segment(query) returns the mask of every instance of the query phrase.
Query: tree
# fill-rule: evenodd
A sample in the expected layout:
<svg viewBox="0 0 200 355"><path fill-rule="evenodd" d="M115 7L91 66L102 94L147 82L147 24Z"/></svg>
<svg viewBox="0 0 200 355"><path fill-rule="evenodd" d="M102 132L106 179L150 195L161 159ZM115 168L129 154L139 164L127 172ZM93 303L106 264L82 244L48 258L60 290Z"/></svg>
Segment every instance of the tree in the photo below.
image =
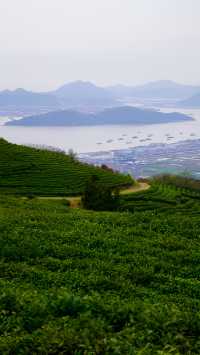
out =
<svg viewBox="0 0 200 355"><path fill-rule="evenodd" d="M114 172L114 170L106 165L107 164L102 164L101 167L101 169L111 172Z"/></svg>
<svg viewBox="0 0 200 355"><path fill-rule="evenodd" d="M96 175L92 175L91 177L86 184L85 190L82 199L82 203L84 208L92 210L101 211L109 211L117 209L118 202L119 198L119 195L116 191L113 195L113 188L107 186L103 186L103 185L99 183L99 179Z"/></svg>
<svg viewBox="0 0 200 355"><path fill-rule="evenodd" d="M68 151L68 155L71 161L74 162L77 160L77 156L75 152L74 153L73 149L69 149Z"/></svg>

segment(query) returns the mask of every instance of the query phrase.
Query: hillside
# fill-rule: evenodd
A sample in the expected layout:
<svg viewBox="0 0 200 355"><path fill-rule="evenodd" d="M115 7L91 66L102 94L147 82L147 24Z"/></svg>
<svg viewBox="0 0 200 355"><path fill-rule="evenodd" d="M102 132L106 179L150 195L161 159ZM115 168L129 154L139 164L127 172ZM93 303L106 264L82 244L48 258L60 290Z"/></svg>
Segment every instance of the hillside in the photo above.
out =
<svg viewBox="0 0 200 355"><path fill-rule="evenodd" d="M178 180L161 180L153 182L152 188L145 192L123 197L126 211L133 209L134 213L105 212L97 213L89 211L68 209L63 200L53 201L34 199L16 199L0 195L0 268L1 272L0 315L0 354L111 354L176 355L189 354L198 355L200 351L199 335L200 331L199 313L200 301L199 271L200 249L200 193L193 184L186 185Z"/></svg>
<svg viewBox="0 0 200 355"><path fill-rule="evenodd" d="M0 138L0 192L12 194L27 195L25 194L44 195L48 195L52 196L57 195L74 195L79 194L83 191L86 182L92 174L98 175L102 184L107 184L110 186L114 186L132 184L133 180L128 176L115 173L91 166L91 165L81 163L69 156L58 152L49 151L11 144Z"/></svg>
<svg viewBox="0 0 200 355"><path fill-rule="evenodd" d="M159 111L139 109L139 108L128 106L124 106L122 107L117 107L104 110L95 114L89 114L73 111L72 110L51 112L45 114L26 117L16 121L11 121L7 123L7 125L24 126L81 126L102 125L135 124L146 124L163 123L185 121L192 120L192 118L186 115L177 112L171 113L164 113Z"/></svg>

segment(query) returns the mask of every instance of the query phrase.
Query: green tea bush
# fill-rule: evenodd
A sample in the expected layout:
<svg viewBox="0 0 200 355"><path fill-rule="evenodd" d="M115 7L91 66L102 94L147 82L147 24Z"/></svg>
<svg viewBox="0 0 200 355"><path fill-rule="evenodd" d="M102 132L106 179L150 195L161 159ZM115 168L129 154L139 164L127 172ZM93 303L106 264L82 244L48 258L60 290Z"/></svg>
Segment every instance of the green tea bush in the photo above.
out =
<svg viewBox="0 0 200 355"><path fill-rule="evenodd" d="M69 209L61 200L19 199L0 195L0 354L121 354L146 355L175 354L196 355L200 353L199 335L200 331L200 288L199 284L200 266L200 203L198 197L199 192L175 187L156 183L147 191L120 197L121 204L132 204L135 212L98 212ZM187 202L182 200L182 194L187 197Z"/></svg>

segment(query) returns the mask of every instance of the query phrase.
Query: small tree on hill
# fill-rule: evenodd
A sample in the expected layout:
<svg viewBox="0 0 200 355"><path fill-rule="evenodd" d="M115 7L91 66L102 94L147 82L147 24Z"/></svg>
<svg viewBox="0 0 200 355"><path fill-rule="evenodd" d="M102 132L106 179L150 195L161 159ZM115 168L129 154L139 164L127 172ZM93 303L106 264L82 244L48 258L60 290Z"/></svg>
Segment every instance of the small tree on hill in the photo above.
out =
<svg viewBox="0 0 200 355"><path fill-rule="evenodd" d="M115 171L113 169L109 167L105 164L102 164L101 167L101 169L108 171L113 173Z"/></svg>
<svg viewBox="0 0 200 355"><path fill-rule="evenodd" d="M69 149L68 151L68 155L71 161L74 162L77 160L77 156L75 152L74 153L73 149Z"/></svg>
<svg viewBox="0 0 200 355"><path fill-rule="evenodd" d="M96 175L92 175L88 182L87 182L84 193L82 199L82 203L84 208L98 211L106 211L115 210L117 209L118 199L118 194L116 193L113 194L113 188L107 186L103 186L99 181L99 179Z"/></svg>

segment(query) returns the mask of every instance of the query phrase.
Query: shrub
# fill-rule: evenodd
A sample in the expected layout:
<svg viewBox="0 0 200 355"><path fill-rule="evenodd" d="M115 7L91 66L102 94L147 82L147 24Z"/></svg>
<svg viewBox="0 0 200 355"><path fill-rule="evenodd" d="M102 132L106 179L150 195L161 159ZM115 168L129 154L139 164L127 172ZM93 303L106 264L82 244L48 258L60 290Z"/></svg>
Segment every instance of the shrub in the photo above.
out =
<svg viewBox="0 0 200 355"><path fill-rule="evenodd" d="M82 198L82 204L84 208L92 210L101 211L106 211L104 210L110 211L115 210L117 209L119 196L118 190L115 190L114 193L112 188L108 186L103 186L103 185L99 183L99 178L95 175L93 175L89 180L86 185L85 191Z"/></svg>

